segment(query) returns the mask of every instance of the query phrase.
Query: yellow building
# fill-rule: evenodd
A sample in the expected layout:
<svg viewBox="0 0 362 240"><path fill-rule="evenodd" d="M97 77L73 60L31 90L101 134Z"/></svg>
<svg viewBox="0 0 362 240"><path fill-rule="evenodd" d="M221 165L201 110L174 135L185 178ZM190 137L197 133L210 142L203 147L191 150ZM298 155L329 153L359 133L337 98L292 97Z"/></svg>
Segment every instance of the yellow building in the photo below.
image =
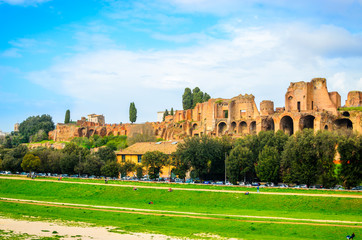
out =
<svg viewBox="0 0 362 240"><path fill-rule="evenodd" d="M177 146L180 143L176 141L172 142L139 142L134 144L127 148L120 151L116 152L117 159L120 164L124 163L124 162L128 161L132 162L136 164L141 164L143 154L150 151L159 151L163 153L167 154L171 157L172 153L176 152ZM171 176L171 171L173 167L171 166L166 166L161 169L161 172L160 177L167 178Z"/></svg>

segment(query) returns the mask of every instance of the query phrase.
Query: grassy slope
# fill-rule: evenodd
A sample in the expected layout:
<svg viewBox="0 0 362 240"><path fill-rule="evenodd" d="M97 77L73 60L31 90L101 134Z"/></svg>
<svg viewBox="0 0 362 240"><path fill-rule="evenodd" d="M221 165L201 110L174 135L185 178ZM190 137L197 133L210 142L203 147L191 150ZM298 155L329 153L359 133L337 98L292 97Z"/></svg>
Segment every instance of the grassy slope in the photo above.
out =
<svg viewBox="0 0 362 240"><path fill-rule="evenodd" d="M271 195L251 194L247 196L242 194L234 193L205 192L193 191L178 191L176 190L171 193L163 189L140 189L135 192L132 188L116 187L108 185L95 185L69 184L54 182L44 182L0 179L0 197L9 197L61 202L114 206L137 208L147 208L189 212L212 213L269 216L342 220L355 221L362 218L361 199L343 198L309 197L305 196ZM149 201L154 201L154 205L148 205Z"/></svg>
<svg viewBox="0 0 362 240"><path fill-rule="evenodd" d="M114 187L107 185L88 185L59 183L0 179L0 197L7 197L90 204L142 208L182 211L252 215L306 218L310 218L361 221L361 199L315 197L265 195L251 194L247 196L242 194L189 191L174 191L170 194L167 190L155 189L140 189L134 192L131 188ZM129 231L138 232L149 231L168 235L177 236L195 237L196 233L203 233L216 234L225 237L235 237L247 239L331 239L342 238L354 231L358 237L362 234L360 229L326 226L285 225L277 224L237 222L225 219L221 220L192 219L188 218L159 216L150 216L122 213L107 213L88 210L68 209L0 202L0 214L15 218L25 216L36 216L47 219L59 219L63 220L87 222L105 226L110 225ZM153 201L155 205L148 205L148 201Z"/></svg>
<svg viewBox="0 0 362 240"><path fill-rule="evenodd" d="M228 190L233 191L243 191L256 192L256 187L229 186L216 185L194 184L182 184L162 182L149 182L127 181L110 180L108 184L113 184L142 186L165 187L177 188L198 189ZM302 189L288 188L271 188L260 188L261 191L266 192L271 192L294 193L319 194L341 194L356 195L360 195L361 193L357 191L324 190L318 189L306 189L300 188ZM62 181L73 182L103 183L104 183L104 180L96 179L89 179L67 178L62 178ZM53 181L57 179L53 177L38 177L38 179ZM20 177L15 175L4 175L7 177Z"/></svg>
<svg viewBox="0 0 362 240"><path fill-rule="evenodd" d="M254 239L290 239L294 240L305 239L336 239L337 236L342 239L353 230L358 237L362 232L358 229L326 226L284 225L264 223L258 223L238 222L227 220L216 221L216 220L199 219L179 218L163 216L147 216L134 214L120 213L106 213L87 210L69 209L39 206L26 205L0 202L0 212L7 217L20 218L25 215L26 216L41 217L36 220L45 220L55 219L67 221L86 222L102 226L113 226L125 231L136 232L149 232L174 236L194 238L199 238L200 234L208 234L231 238ZM214 238L219 240L219 237Z"/></svg>

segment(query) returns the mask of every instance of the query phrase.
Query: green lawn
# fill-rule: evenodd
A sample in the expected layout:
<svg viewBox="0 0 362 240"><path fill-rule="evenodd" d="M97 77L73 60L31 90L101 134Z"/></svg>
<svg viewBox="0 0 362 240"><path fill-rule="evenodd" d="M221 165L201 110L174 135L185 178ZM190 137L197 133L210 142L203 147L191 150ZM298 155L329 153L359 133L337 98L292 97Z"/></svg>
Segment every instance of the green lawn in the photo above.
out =
<svg viewBox="0 0 362 240"><path fill-rule="evenodd" d="M362 222L362 200L355 198L278 195L266 195L254 193L247 195L236 193L190 191L177 191L169 192L163 189L139 188L136 192L130 187L121 187L106 185L69 184L60 182L49 182L0 179L0 197L38 200L45 201L134 208L163 210L200 213L240 215L279 217L311 219L324 219ZM359 237L362 233L361 228L353 227L318 226L269 223L255 223L235 221L234 219L243 220L253 220L253 218L223 217L219 220L196 219L181 217L155 216L123 213L103 212L90 210L70 209L29 205L25 204L0 202L0 214L16 218L26 215L49 219L58 219L70 221L79 221L93 223L97 225L111 225L127 231L138 232L155 232L173 236L196 237L196 233L206 233L219 235L225 237L234 237L248 239L334 239L338 238L342 239L353 230ZM149 206L150 201L155 203ZM277 222L282 220L272 220Z"/></svg>
<svg viewBox="0 0 362 240"><path fill-rule="evenodd" d="M256 187L245 187L237 185L226 186L220 185L191 184L182 184L162 182L125 181L114 180L109 180L109 184L113 184L139 186L165 187L178 188L204 189L222 190L237 191L242 191L257 192ZM270 187L262 188L261 186L260 190L264 192L271 192L294 193L319 194L346 194L350 195L353 194L358 195L362 194L362 193L357 191L337 190L310 189L306 189L284 188L274 188ZM105 181L101 179L89 179L67 178L62 178L62 181L73 182L103 183ZM58 179L53 177L36 177L38 179L53 181ZM8 177L20 177L15 175L2 175Z"/></svg>

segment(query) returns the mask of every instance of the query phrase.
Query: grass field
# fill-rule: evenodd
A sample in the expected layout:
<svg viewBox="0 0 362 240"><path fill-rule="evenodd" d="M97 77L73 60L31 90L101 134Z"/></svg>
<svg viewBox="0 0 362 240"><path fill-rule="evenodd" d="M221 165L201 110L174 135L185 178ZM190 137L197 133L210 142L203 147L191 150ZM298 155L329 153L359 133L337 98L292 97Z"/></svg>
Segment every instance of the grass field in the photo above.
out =
<svg viewBox="0 0 362 240"><path fill-rule="evenodd" d="M211 235L228 238L257 239L345 239L345 236L354 232L358 238L362 233L362 198L357 198L362 193L355 193L349 197L337 197L286 195L265 195L252 192L248 195L236 192L214 192L194 190L179 190L173 186L174 192L169 192L165 189L139 187L137 191L130 187L107 185L96 185L86 184L42 181L36 180L32 181L0 178L0 198L26 199L44 201L40 203L32 203L21 201L0 201L0 214L7 217L16 218L22 218L26 216L33 216L39 219L57 219L65 221L77 221L90 223L101 226L113 226L121 230L133 232L151 232L174 236L193 238L207 238ZM202 188L210 189L211 186L196 186ZM64 203L64 205L55 205L51 202ZM166 186L163 184L153 184L153 186ZM332 222L322 222L328 219ZM154 204L148 204L151 200ZM124 208L134 208L133 210Z"/></svg>

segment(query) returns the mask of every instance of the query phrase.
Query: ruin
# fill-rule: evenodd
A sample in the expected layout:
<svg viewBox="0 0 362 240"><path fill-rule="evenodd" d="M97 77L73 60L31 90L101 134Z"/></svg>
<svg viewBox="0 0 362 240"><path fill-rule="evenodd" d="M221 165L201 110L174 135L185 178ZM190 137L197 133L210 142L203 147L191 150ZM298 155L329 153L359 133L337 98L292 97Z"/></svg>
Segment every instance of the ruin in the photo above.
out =
<svg viewBox="0 0 362 240"><path fill-rule="evenodd" d="M193 109L183 110L177 110L173 116L167 116L163 122L154 122L143 124L116 124L110 125L84 121L78 121L77 125L59 124L53 132L49 133L49 137L57 141L62 140L69 140L73 137L87 137L97 134L101 136L110 135L129 135L137 133L151 132L156 136L168 140L174 140L181 139L187 136L199 136L203 135L240 137L249 134L256 134L262 131L276 131L281 130L290 135L306 128L314 129L314 131L323 130L351 129L360 133L362 132L361 111L341 108L341 97L338 92L328 92L326 78L315 78L308 82L291 82L285 95L285 107L274 109L274 103L269 100L265 100L260 103L260 112L256 105L254 96L250 94L240 95L230 99L215 98L203 103L198 103ZM345 107L362 107L362 91L352 91L348 95Z"/></svg>

